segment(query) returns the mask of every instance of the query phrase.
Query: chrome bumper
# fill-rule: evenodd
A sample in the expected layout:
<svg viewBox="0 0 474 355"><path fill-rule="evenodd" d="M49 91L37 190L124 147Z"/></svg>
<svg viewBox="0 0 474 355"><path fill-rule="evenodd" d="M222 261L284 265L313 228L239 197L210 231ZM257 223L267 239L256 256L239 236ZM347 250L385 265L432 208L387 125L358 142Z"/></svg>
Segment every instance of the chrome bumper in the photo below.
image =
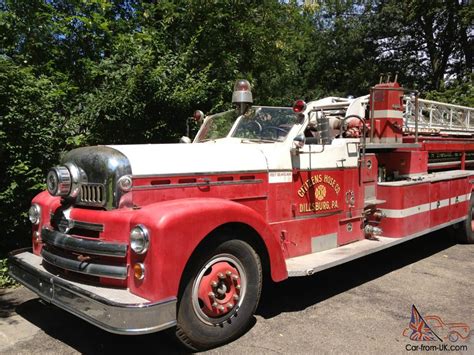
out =
<svg viewBox="0 0 474 355"><path fill-rule="evenodd" d="M171 298L155 303L130 293L128 290L93 286L66 280L47 271L42 265L42 258L33 254L30 250L23 249L12 252L9 257L9 275L47 301L109 332L120 334L144 334L159 331L176 325L176 298Z"/></svg>

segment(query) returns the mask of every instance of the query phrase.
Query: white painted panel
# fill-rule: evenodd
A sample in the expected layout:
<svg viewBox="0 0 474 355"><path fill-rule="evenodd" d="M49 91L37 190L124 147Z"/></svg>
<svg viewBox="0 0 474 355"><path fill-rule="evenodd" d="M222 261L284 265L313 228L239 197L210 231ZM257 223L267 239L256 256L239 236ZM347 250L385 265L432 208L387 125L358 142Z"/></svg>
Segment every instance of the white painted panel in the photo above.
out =
<svg viewBox="0 0 474 355"><path fill-rule="evenodd" d="M269 183L291 183L292 181L292 171L272 171L274 172L269 172Z"/></svg>
<svg viewBox="0 0 474 355"><path fill-rule="evenodd" d="M403 114L402 111L394 110L375 110L374 113L374 118L401 118L399 119L403 118Z"/></svg>
<svg viewBox="0 0 474 355"><path fill-rule="evenodd" d="M311 238L311 243L312 253L320 252L326 250L332 249L337 247L337 233L333 233L331 234L323 235Z"/></svg>
<svg viewBox="0 0 474 355"><path fill-rule="evenodd" d="M137 176L142 175L173 174L191 173L250 171L268 171L266 159L264 155L257 145L229 144L225 144L219 145L202 143L200 144L160 144L138 145L115 145L110 147L119 151L125 155L129 160L132 170L132 174Z"/></svg>
<svg viewBox="0 0 474 355"><path fill-rule="evenodd" d="M450 204L454 204L463 202L471 200L470 199L470 195L472 194L464 194L466 195L462 195L455 197L451 198L450 202L452 203ZM456 200L457 198L457 202Z"/></svg>
<svg viewBox="0 0 474 355"><path fill-rule="evenodd" d="M403 218L415 215L421 213L426 212L430 210L430 203L426 203L426 204L419 205L404 209L381 209L386 216L386 217L391 218Z"/></svg>
<svg viewBox="0 0 474 355"><path fill-rule="evenodd" d="M358 167L358 151L353 152L354 143L359 143L359 139L334 139L330 145L312 145L306 144L302 149L300 154L294 156L294 167L302 169L334 169L344 167Z"/></svg>
<svg viewBox="0 0 474 355"><path fill-rule="evenodd" d="M433 210L440 208L449 206L450 199L444 199L442 200L433 202L431 202L430 206L432 211ZM438 204L439 202L439 206Z"/></svg>
<svg viewBox="0 0 474 355"><path fill-rule="evenodd" d="M466 201L470 199L470 194L465 194L467 195L462 195L448 199L444 199L439 201L439 207L438 205L438 201L433 202L419 205L404 209L381 209L385 215L389 218L403 218L408 217L431 210L435 210L439 208L446 207L453 204L462 202ZM456 198L459 200L456 202Z"/></svg>

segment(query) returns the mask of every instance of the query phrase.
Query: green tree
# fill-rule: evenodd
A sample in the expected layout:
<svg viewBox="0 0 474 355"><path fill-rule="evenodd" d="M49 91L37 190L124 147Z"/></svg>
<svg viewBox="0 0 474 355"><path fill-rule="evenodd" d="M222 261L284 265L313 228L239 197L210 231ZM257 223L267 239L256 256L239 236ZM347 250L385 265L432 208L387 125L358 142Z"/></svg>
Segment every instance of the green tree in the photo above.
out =
<svg viewBox="0 0 474 355"><path fill-rule="evenodd" d="M306 87L312 95L311 99L332 95L348 95L359 96L368 93L368 89L376 82L380 70L377 64L377 45L370 36L370 20L374 12L374 5L369 1L356 1L329 0L325 1L318 1L313 17L314 30L311 36L311 44L307 46L306 52L309 57L305 69L308 74L308 82Z"/></svg>
<svg viewBox="0 0 474 355"><path fill-rule="evenodd" d="M233 83L238 77L244 77L252 82L256 100L260 103L290 105L296 96L304 92L305 80L304 63L308 60L306 52L313 29L308 13L304 8L295 4L268 0L260 2L243 1L227 2L190 0L168 1L164 0L145 7L145 27L162 28L166 33L168 48L187 48L192 41L194 51L191 66L197 70L209 68L209 76L215 81L204 108L218 110L228 106Z"/></svg>
<svg viewBox="0 0 474 355"><path fill-rule="evenodd" d="M81 141L76 139L77 128L70 118L69 109L67 104L72 92L45 76L35 75L32 67L19 67L8 59L0 58L0 172L0 219L3 223L3 230L5 237L0 238L0 250L24 244L29 237L26 213L29 207L32 197L43 187L44 175L48 168L57 162L60 152L74 147Z"/></svg>
<svg viewBox="0 0 474 355"><path fill-rule="evenodd" d="M410 86L428 90L439 90L444 79L464 77L472 72L473 39L472 35L473 31L474 9L470 1L448 0L444 1L440 0L405 0L401 1L391 0L383 0L378 4L376 12L371 22L372 28L371 32L374 39L378 44L378 50L381 65L392 72L399 71L405 83Z"/></svg>
<svg viewBox="0 0 474 355"><path fill-rule="evenodd" d="M148 29L141 32L121 36L115 41L111 56L100 61L93 69L91 76L97 84L94 89L80 95L79 104L76 113L81 125L87 131L88 143L93 144L116 143L141 143L178 142L178 136L185 131L185 120L195 107L206 100L208 91L212 84L208 79L208 68L203 68L199 71L192 68L189 63L193 57L192 42L189 47L172 51L162 44L160 32L153 29Z"/></svg>
<svg viewBox="0 0 474 355"><path fill-rule="evenodd" d="M440 89L427 92L426 97L427 99L444 102L448 103L461 105L470 107L474 107L474 74L454 81L447 84L442 85Z"/></svg>

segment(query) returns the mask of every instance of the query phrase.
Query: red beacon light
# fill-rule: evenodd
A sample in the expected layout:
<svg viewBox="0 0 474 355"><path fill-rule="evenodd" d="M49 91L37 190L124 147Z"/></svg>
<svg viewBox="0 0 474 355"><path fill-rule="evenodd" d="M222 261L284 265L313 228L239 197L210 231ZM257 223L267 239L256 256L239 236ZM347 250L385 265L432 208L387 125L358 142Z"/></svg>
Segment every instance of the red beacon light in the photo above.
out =
<svg viewBox="0 0 474 355"><path fill-rule="evenodd" d="M243 79L238 79L234 85L234 91L251 91L251 86L249 82L247 80Z"/></svg>
<svg viewBox="0 0 474 355"><path fill-rule="evenodd" d="M296 113L303 113L305 111L306 107L306 102L303 100L298 100L294 103L293 107L293 111Z"/></svg>
<svg viewBox="0 0 474 355"><path fill-rule="evenodd" d="M201 122L202 121L204 117L204 113L200 110L196 110L193 115L193 119L197 122Z"/></svg>
<svg viewBox="0 0 474 355"><path fill-rule="evenodd" d="M234 87L233 95L232 96L232 100L233 104L252 104L253 102L253 98L251 90L251 86L249 82L244 79L240 79L235 82Z"/></svg>

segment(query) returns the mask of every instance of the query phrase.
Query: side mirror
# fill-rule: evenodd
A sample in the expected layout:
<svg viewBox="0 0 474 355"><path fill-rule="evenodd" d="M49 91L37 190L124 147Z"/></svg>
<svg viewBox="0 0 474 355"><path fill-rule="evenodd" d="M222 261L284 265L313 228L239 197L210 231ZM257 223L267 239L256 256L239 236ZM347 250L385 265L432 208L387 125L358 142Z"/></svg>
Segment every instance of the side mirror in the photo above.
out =
<svg viewBox="0 0 474 355"><path fill-rule="evenodd" d="M191 134L192 127L190 126L201 125L204 121L205 116L204 113L200 110L196 110L193 114L193 116L186 119L186 136L181 137L179 142L182 143L190 143L192 142L190 138L189 137Z"/></svg>
<svg viewBox="0 0 474 355"><path fill-rule="evenodd" d="M195 123L202 123L202 122L204 118L205 117L203 112L200 110L196 110L193 115L193 119L197 122Z"/></svg>
<svg viewBox="0 0 474 355"><path fill-rule="evenodd" d="M184 143L188 144L192 142L190 138L186 136L182 136L179 141L179 143Z"/></svg>
<svg viewBox="0 0 474 355"><path fill-rule="evenodd" d="M306 139L306 138L303 133L301 133L294 137L293 142L295 148L297 149L301 149L305 145Z"/></svg>

